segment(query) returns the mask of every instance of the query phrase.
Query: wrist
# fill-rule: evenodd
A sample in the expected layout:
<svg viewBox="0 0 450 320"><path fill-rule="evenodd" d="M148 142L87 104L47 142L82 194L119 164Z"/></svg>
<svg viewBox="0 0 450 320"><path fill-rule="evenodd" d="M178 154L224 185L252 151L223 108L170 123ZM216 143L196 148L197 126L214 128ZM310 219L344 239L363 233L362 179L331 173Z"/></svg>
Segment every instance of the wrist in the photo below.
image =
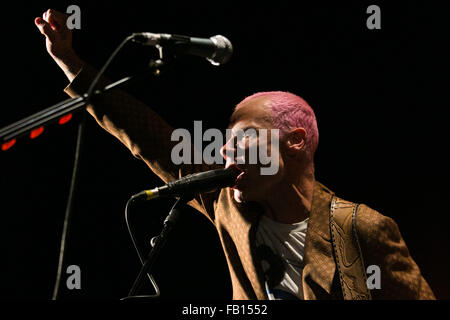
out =
<svg viewBox="0 0 450 320"><path fill-rule="evenodd" d="M63 57L59 58L54 57L55 62L56 62L61 69L62 69L69 81L72 81L82 68L84 64L84 63L74 52L69 54L68 54Z"/></svg>

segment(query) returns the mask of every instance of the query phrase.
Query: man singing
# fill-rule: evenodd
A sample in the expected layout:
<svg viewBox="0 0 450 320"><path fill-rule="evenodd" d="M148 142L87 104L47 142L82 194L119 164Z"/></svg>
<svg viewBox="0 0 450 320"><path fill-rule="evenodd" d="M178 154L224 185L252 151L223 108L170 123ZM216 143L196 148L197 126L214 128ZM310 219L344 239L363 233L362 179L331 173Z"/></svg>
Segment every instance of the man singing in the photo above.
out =
<svg viewBox="0 0 450 320"><path fill-rule="evenodd" d="M315 180L314 158L319 136L314 112L305 100L291 93L275 91L257 93L246 98L237 105L231 117L229 127L232 133L239 130L256 129L278 130L278 144L274 144L269 133L266 140L257 135L240 137L232 134L221 150L226 167L233 166L243 171L232 188L224 188L215 192L198 194L189 204L205 215L214 225L219 235L231 276L234 299L435 299L433 293L410 254L395 222L363 204L359 205L339 198L331 191ZM171 139L172 128L146 105L122 91L116 89L97 98L87 109L99 125L122 142L134 156L144 161L154 173L167 183L188 174L218 168L218 165L195 164L175 165L170 157L174 143ZM71 84L64 90L72 97L85 93L96 74L95 70L81 60L72 49L72 33L66 26L67 16L52 9L35 19L35 24L46 38L46 50L65 73ZM237 148L249 151L254 145L265 148L272 159L276 158L278 166L276 173L268 175L261 174L262 164L245 162L237 164ZM367 278L367 269L379 273L379 282L371 283ZM99 85L103 86L109 82L103 78Z"/></svg>

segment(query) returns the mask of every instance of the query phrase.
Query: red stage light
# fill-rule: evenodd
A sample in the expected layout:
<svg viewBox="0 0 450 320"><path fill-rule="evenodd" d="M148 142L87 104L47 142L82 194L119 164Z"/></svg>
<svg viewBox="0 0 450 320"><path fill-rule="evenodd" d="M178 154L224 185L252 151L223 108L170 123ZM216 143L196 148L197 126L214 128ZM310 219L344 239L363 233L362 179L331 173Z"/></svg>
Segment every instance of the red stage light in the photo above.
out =
<svg viewBox="0 0 450 320"><path fill-rule="evenodd" d="M10 140L2 144L1 149L3 151L5 151L12 147L16 142L16 139L11 139L13 140Z"/></svg>
<svg viewBox="0 0 450 320"><path fill-rule="evenodd" d="M33 139L37 137L44 131L44 127L39 127L39 128L32 130L30 134L30 138Z"/></svg>
<svg viewBox="0 0 450 320"><path fill-rule="evenodd" d="M68 114L64 116L59 119L58 123L61 125L66 123L71 120L72 116L72 114Z"/></svg>

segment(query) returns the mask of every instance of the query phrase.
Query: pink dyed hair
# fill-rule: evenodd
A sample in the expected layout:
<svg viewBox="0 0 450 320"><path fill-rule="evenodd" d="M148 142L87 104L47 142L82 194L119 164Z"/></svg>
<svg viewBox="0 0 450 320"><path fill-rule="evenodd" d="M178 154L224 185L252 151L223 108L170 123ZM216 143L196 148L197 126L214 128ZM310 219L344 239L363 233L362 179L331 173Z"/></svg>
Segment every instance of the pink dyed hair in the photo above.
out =
<svg viewBox="0 0 450 320"><path fill-rule="evenodd" d="M272 120L274 127L280 130L280 139L283 139L286 134L291 130L300 127L305 129L307 133L306 142L310 155L313 156L317 148L319 135L316 118L313 110L303 98L289 92L277 91L271 91L267 92L259 92L247 97L236 106L236 111L243 102L259 97L265 96L270 100L269 107L270 105L272 116Z"/></svg>

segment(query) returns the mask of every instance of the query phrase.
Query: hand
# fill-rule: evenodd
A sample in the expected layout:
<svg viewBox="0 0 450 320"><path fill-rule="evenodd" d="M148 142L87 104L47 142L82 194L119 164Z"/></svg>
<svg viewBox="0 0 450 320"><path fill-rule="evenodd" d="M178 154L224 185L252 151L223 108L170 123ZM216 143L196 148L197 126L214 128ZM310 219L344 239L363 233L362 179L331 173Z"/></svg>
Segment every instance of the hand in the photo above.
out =
<svg viewBox="0 0 450 320"><path fill-rule="evenodd" d="M64 71L70 80L72 80L81 68L83 64L76 54L72 46L72 31L67 27L66 23L68 16L65 14L49 8L43 15L42 18L40 17L35 18L35 23L40 32L46 37L46 45L47 51L55 61Z"/></svg>

